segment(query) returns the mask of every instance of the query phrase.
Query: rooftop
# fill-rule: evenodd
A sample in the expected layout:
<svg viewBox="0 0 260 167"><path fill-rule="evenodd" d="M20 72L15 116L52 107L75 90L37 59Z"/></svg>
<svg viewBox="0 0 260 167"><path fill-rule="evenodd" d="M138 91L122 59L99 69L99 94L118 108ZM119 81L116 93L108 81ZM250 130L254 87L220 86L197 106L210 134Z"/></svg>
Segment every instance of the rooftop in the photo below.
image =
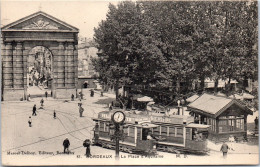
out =
<svg viewBox="0 0 260 167"><path fill-rule="evenodd" d="M250 114L252 114L252 111L243 104L244 103L240 101L232 98L229 98L221 96L204 93L203 95L202 95L193 102L188 105L188 108L192 110L193 109L194 109L203 113L212 115L217 116L220 114L232 105L235 104L239 107L246 111Z"/></svg>

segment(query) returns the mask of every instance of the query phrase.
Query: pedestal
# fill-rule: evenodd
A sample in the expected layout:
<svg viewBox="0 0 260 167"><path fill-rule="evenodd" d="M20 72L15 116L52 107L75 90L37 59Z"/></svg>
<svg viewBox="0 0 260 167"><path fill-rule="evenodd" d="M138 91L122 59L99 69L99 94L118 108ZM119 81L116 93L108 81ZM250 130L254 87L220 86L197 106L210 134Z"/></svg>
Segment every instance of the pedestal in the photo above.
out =
<svg viewBox="0 0 260 167"><path fill-rule="evenodd" d="M25 100L24 97L24 89L19 89L9 88L5 88L3 93L4 101L20 101L20 100L22 97L24 101Z"/></svg>

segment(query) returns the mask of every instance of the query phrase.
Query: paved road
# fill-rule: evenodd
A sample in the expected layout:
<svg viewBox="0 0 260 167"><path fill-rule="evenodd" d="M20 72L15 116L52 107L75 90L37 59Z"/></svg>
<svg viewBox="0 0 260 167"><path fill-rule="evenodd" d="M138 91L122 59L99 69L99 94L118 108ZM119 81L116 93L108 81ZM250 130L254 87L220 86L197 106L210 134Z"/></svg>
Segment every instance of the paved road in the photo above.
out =
<svg viewBox="0 0 260 167"><path fill-rule="evenodd" d="M78 101L68 102L64 102L64 100L55 100L51 98L45 99L44 109L39 109L41 98L35 98L28 102L2 102L2 158L5 165L18 163L21 165L32 164L39 165L39 163L43 165L54 164L58 165L95 164L102 164L106 165L111 164L158 164L191 164L211 162L212 157L218 164L225 163L230 163L235 158L241 155L230 154L228 160L223 160L217 147L215 152L212 152L210 156L204 156L188 155L189 161L184 157L178 158L173 154L159 152L159 156L153 158L145 157L141 157L137 155L132 155L124 153L119 153L122 157L119 162L114 160L114 150L105 149L100 147L92 146L91 149L91 153L97 157L89 159L84 157L85 149L82 144L85 139L92 139L94 123L92 120L93 117L97 117L98 112L106 110L108 106L100 103L111 101L115 95L107 94L103 97L96 93L94 97L89 96L89 90L84 90L85 100L81 101L85 110L83 114L84 117L79 118L78 105ZM65 138L69 138L71 144L70 148L71 154L56 154L63 151L62 143ZM37 106L37 116L32 116L32 127L28 127L28 118L32 113L32 108L35 103ZM242 155L248 159L252 161L259 155L253 154L249 155ZM58 115L56 119L53 118L53 113L54 109ZM45 154L40 154L40 151L45 151ZM17 155L7 155L10 154L19 154Z"/></svg>

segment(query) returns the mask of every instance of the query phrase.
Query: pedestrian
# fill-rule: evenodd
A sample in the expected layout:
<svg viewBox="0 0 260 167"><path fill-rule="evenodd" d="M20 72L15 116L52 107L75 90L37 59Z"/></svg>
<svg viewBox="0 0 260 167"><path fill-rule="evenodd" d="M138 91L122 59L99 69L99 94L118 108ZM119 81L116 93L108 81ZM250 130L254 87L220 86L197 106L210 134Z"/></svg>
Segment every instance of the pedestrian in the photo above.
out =
<svg viewBox="0 0 260 167"><path fill-rule="evenodd" d="M83 94L82 91L80 95L82 100L83 100Z"/></svg>
<svg viewBox="0 0 260 167"><path fill-rule="evenodd" d="M227 153L229 148L227 144L224 142L226 141L224 141L221 147L220 151L222 151L224 159L225 158L227 157Z"/></svg>
<svg viewBox="0 0 260 167"><path fill-rule="evenodd" d="M54 119L56 119L56 114L55 109L53 115Z"/></svg>
<svg viewBox="0 0 260 167"><path fill-rule="evenodd" d="M71 97L71 101L74 101L74 94L72 94Z"/></svg>
<svg viewBox="0 0 260 167"><path fill-rule="evenodd" d="M230 135L229 138L230 145L230 149L234 151L234 150L233 147L234 149L234 144L233 144L235 141L235 137L232 135Z"/></svg>
<svg viewBox="0 0 260 167"><path fill-rule="evenodd" d="M46 100L48 96L48 92L46 90L45 94Z"/></svg>
<svg viewBox="0 0 260 167"><path fill-rule="evenodd" d="M87 139L83 142L83 146L86 147L86 157L90 157L91 156L90 149L90 141L91 140Z"/></svg>
<svg viewBox="0 0 260 167"><path fill-rule="evenodd" d="M33 109L33 113L31 114L36 116L37 115L36 112L36 104L34 104Z"/></svg>
<svg viewBox="0 0 260 167"><path fill-rule="evenodd" d="M82 95L81 97L81 92L79 92L79 99L81 102Z"/></svg>
<svg viewBox="0 0 260 167"><path fill-rule="evenodd" d="M43 97L40 102L41 103L41 107L43 107L44 99L43 101Z"/></svg>
<svg viewBox="0 0 260 167"><path fill-rule="evenodd" d="M53 95L52 90L51 92L51 98Z"/></svg>
<svg viewBox="0 0 260 167"><path fill-rule="evenodd" d="M91 89L91 95L90 93L91 97L94 97L94 91L95 90Z"/></svg>
<svg viewBox="0 0 260 167"><path fill-rule="evenodd" d="M103 90L101 90L101 97L103 97Z"/></svg>
<svg viewBox="0 0 260 167"><path fill-rule="evenodd" d="M109 111L113 110L112 109L112 105L113 104L109 103Z"/></svg>
<svg viewBox="0 0 260 167"><path fill-rule="evenodd" d="M82 117L84 109L80 104L79 109L80 117Z"/></svg>
<svg viewBox="0 0 260 167"><path fill-rule="evenodd" d="M256 115L255 121L254 119L255 125L255 129L258 129L258 117Z"/></svg>
<svg viewBox="0 0 260 167"><path fill-rule="evenodd" d="M30 95L29 93L27 100L30 101Z"/></svg>
<svg viewBox="0 0 260 167"><path fill-rule="evenodd" d="M29 116L28 123L29 123L29 127L32 127L32 121L31 116Z"/></svg>
<svg viewBox="0 0 260 167"><path fill-rule="evenodd" d="M63 142L64 149L64 153L66 153L66 150L68 154L69 152L70 141L69 141L67 137Z"/></svg>

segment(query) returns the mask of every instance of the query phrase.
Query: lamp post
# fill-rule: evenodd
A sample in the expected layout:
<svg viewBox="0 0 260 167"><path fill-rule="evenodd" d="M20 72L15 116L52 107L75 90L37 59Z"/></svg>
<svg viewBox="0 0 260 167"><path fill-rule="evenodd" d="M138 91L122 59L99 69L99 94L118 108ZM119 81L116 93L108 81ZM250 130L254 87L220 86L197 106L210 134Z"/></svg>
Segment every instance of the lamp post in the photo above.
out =
<svg viewBox="0 0 260 167"><path fill-rule="evenodd" d="M116 111L112 116L112 118L111 118L115 126L115 131L114 136L116 141L115 145L116 143L115 156L116 160L120 159L119 158L119 139L121 138L120 125L124 125L123 124L125 120L125 114L121 111Z"/></svg>
<svg viewBox="0 0 260 167"><path fill-rule="evenodd" d="M177 101L178 107L178 114L176 115L180 115L180 100Z"/></svg>

